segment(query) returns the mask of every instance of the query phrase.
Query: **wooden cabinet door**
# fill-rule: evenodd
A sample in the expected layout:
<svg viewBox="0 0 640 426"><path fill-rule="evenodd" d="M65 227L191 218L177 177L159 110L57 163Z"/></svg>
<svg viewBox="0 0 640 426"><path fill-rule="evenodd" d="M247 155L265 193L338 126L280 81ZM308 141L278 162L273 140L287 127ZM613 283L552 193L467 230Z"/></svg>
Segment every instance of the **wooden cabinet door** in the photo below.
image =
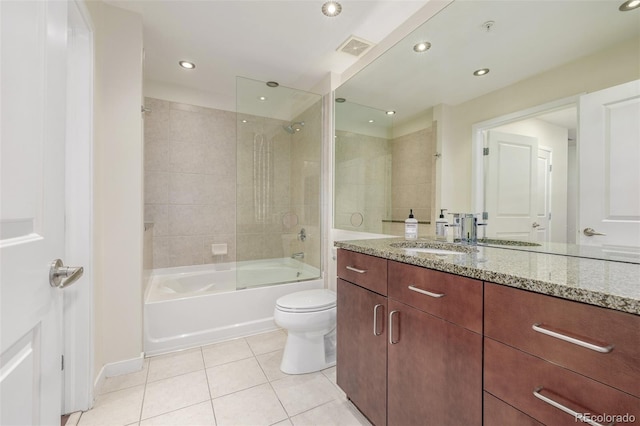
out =
<svg viewBox="0 0 640 426"><path fill-rule="evenodd" d="M391 299L389 299L389 308L392 324L389 328L390 340L388 351L388 425L482 425L482 336L466 329Z"/></svg>
<svg viewBox="0 0 640 426"><path fill-rule="evenodd" d="M338 278L337 287L337 384L365 416L376 426L386 425L387 349L387 298Z"/></svg>

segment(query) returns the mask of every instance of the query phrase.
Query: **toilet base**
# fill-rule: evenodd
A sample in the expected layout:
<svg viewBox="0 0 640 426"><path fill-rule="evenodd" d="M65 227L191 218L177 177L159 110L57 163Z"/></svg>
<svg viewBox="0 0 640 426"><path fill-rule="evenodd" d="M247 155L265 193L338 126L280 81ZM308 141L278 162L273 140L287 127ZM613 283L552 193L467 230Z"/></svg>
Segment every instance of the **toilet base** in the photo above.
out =
<svg viewBox="0 0 640 426"><path fill-rule="evenodd" d="M283 373L290 374L304 374L319 371L334 366L336 362L335 337L335 329L326 335L317 333L298 333L289 331L280 368Z"/></svg>

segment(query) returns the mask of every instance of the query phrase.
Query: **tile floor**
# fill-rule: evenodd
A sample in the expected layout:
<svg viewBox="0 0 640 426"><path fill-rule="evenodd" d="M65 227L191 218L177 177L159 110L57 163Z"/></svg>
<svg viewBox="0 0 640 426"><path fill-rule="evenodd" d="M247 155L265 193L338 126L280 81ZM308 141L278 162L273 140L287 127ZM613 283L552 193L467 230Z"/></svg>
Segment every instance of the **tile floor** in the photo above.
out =
<svg viewBox="0 0 640 426"><path fill-rule="evenodd" d="M371 425L346 398L344 393L335 385L335 366L320 372L302 375L287 375L278 370L286 337L284 330L267 333L146 359L143 371L106 379L91 411L73 414L66 426L107 425L219 425L248 426L271 425L338 425Z"/></svg>

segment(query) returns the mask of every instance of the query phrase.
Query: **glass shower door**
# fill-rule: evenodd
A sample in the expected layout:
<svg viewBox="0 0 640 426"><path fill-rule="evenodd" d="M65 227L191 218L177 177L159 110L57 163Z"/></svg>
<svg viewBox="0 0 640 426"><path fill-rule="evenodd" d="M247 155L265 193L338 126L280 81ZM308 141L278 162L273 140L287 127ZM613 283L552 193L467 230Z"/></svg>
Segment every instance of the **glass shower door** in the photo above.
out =
<svg viewBox="0 0 640 426"><path fill-rule="evenodd" d="M237 77L237 172L236 205L236 281L238 289L320 278L321 261L321 156L322 134L322 104L320 95L280 86L272 87L264 82Z"/></svg>

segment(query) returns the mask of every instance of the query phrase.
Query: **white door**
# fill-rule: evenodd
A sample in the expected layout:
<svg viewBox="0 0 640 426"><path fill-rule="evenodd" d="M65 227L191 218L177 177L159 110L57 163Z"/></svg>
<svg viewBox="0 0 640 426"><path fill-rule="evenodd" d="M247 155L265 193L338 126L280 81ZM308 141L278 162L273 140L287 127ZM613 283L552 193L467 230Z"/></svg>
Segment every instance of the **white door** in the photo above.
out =
<svg viewBox="0 0 640 426"><path fill-rule="evenodd" d="M1 37L1 128L0 151L1 170L0 245L1 268L0 283L1 314L0 365L0 396L1 402L0 425L22 425L59 424L61 408L61 329L62 295L60 289L51 287L49 281L50 262L64 256L65 226L64 210L66 61L67 25L67 3L58 1L0 1Z"/></svg>
<svg viewBox="0 0 640 426"><path fill-rule="evenodd" d="M537 166L538 158L538 143L536 138L527 136L489 131L488 136L489 145L488 166L486 177L485 207L489 215L486 230L488 237L528 241L535 237L533 225L536 221Z"/></svg>
<svg viewBox="0 0 640 426"><path fill-rule="evenodd" d="M551 234L551 197L552 157L552 152L550 148L544 147L538 149L537 167L536 206L536 217L532 227L532 231L534 235L533 241L540 242L549 242Z"/></svg>
<svg viewBox="0 0 640 426"><path fill-rule="evenodd" d="M613 251L636 251L640 246L640 80L638 80L582 96L579 105L579 140L578 144L579 166L579 244L598 245Z"/></svg>

